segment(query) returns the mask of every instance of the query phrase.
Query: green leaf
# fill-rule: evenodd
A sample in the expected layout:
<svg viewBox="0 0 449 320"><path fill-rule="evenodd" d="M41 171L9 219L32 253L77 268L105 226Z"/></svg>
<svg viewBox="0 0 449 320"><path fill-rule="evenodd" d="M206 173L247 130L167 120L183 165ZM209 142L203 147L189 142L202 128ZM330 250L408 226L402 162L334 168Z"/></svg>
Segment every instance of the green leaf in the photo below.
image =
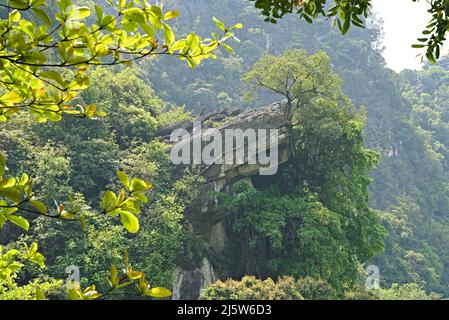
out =
<svg viewBox="0 0 449 320"><path fill-rule="evenodd" d="M21 198L21 196L20 192L13 188L8 188L4 189L0 189L0 195L4 196L5 197L11 201L16 203L20 202Z"/></svg>
<svg viewBox="0 0 449 320"><path fill-rule="evenodd" d="M174 51L176 51L183 50L186 46L186 41L184 40L178 40L170 46L170 49Z"/></svg>
<svg viewBox="0 0 449 320"><path fill-rule="evenodd" d="M21 18L21 15L19 11L15 10L13 10L9 15L9 17L10 21L14 22L18 22Z"/></svg>
<svg viewBox="0 0 449 320"><path fill-rule="evenodd" d="M29 7L27 1L21 0L10 0L9 2L12 8L17 9L27 9Z"/></svg>
<svg viewBox="0 0 449 320"><path fill-rule="evenodd" d="M5 105L9 106L20 103L24 100L23 99L21 95L15 92L11 91L10 91L1 96L0 99L0 103Z"/></svg>
<svg viewBox="0 0 449 320"><path fill-rule="evenodd" d="M44 112L43 115L50 120L54 122L58 122L62 120L62 115L56 112L50 111L48 112Z"/></svg>
<svg viewBox="0 0 449 320"><path fill-rule="evenodd" d="M109 278L111 286L114 288L118 286L119 282L118 274L117 269L115 265L111 265L110 272L110 276Z"/></svg>
<svg viewBox="0 0 449 320"><path fill-rule="evenodd" d="M229 29L242 29L243 28L243 24L242 23L238 23L234 25Z"/></svg>
<svg viewBox="0 0 449 320"><path fill-rule="evenodd" d="M166 12L164 16L164 20L168 20L173 19L179 16L179 12L174 10L172 10L167 12Z"/></svg>
<svg viewBox="0 0 449 320"><path fill-rule="evenodd" d="M140 227L138 218L133 214L127 211L121 210L119 212L121 219L121 221L125 229L129 232L133 234L137 233Z"/></svg>
<svg viewBox="0 0 449 320"><path fill-rule="evenodd" d="M38 18L43 21L42 22L48 26L50 26L52 25L52 21L47 13L44 9L36 8L34 8L32 9L37 18Z"/></svg>
<svg viewBox="0 0 449 320"><path fill-rule="evenodd" d="M225 32L226 30L226 28L224 24L222 23L224 22L222 22L215 17L212 18L215 23L216 21L216 26L221 30Z"/></svg>
<svg viewBox="0 0 449 320"><path fill-rule="evenodd" d="M96 113L96 105L92 104L87 106L86 106L84 114L87 117L93 117Z"/></svg>
<svg viewBox="0 0 449 320"><path fill-rule="evenodd" d="M132 270L127 273L127 275L128 279L132 280L136 280L141 278L143 277L143 273L138 271L132 271Z"/></svg>
<svg viewBox="0 0 449 320"><path fill-rule="evenodd" d="M127 21L127 23L132 23L130 22L142 24L146 22L146 17L145 19L144 11L141 9L133 7L134 8L129 8L123 11L124 17L125 18L121 21Z"/></svg>
<svg viewBox="0 0 449 320"><path fill-rule="evenodd" d="M29 201L30 205L31 205L41 213L43 214L47 213L47 209L44 203L40 201L35 200L31 200Z"/></svg>
<svg viewBox="0 0 449 320"><path fill-rule="evenodd" d="M6 170L6 157L2 154L0 152L0 177L1 177L5 174Z"/></svg>
<svg viewBox="0 0 449 320"><path fill-rule="evenodd" d="M67 220L73 220L75 216L74 214L66 211L62 211L60 214L60 218Z"/></svg>
<svg viewBox="0 0 449 320"><path fill-rule="evenodd" d="M156 5L152 5L150 8L150 12L151 12L159 18L162 19L163 17L162 9L161 7Z"/></svg>
<svg viewBox="0 0 449 320"><path fill-rule="evenodd" d="M72 288L67 291L70 300L83 300L83 295L80 289L78 288Z"/></svg>
<svg viewBox="0 0 449 320"><path fill-rule="evenodd" d="M117 175L119 179L126 188L128 191L130 186L129 180L127 176L124 172L120 171L119 172L118 170Z"/></svg>
<svg viewBox="0 0 449 320"><path fill-rule="evenodd" d="M143 23L139 25L141 26L141 27L144 32L149 36L154 36L155 34L155 32L152 26L146 23Z"/></svg>
<svg viewBox="0 0 449 320"><path fill-rule="evenodd" d="M48 300L48 299L45 294L42 290L38 288L37 290L36 288L36 300Z"/></svg>
<svg viewBox="0 0 449 320"><path fill-rule="evenodd" d="M31 6L34 7L39 7L44 6L46 5L46 1L48 0L31 0Z"/></svg>
<svg viewBox="0 0 449 320"><path fill-rule="evenodd" d="M25 20L21 20L20 23L21 30L29 37L32 39L34 39L35 31L34 25L29 21Z"/></svg>
<svg viewBox="0 0 449 320"><path fill-rule="evenodd" d="M108 55L109 51L108 46L104 44L100 43L101 44L96 45L94 51L94 52L96 56L101 57Z"/></svg>
<svg viewBox="0 0 449 320"><path fill-rule="evenodd" d="M142 193L138 192L134 193L133 192L133 196L139 199L141 202L146 203L148 202L148 198Z"/></svg>
<svg viewBox="0 0 449 320"><path fill-rule="evenodd" d="M18 226L26 231L30 230L29 229L29 221L24 218L20 216L11 215L6 218L9 220L9 221Z"/></svg>
<svg viewBox="0 0 449 320"><path fill-rule="evenodd" d="M58 72L53 70L46 70L39 73L39 76L50 80L53 80L59 84L59 85L64 86L65 84L65 82L61 74L61 73Z"/></svg>
<svg viewBox="0 0 449 320"><path fill-rule="evenodd" d="M37 252L38 248L38 244L34 242L33 242L30 247L29 251L32 253L33 253Z"/></svg>
<svg viewBox="0 0 449 320"><path fill-rule="evenodd" d="M90 16L91 12L89 7L85 6L79 6L75 7L72 7L72 9L70 12L68 18L67 16L67 21L76 20L81 20L86 18Z"/></svg>
<svg viewBox="0 0 449 320"><path fill-rule="evenodd" d="M130 191L134 192L145 191L151 188L152 186L152 184L143 180L137 178L133 178L131 181Z"/></svg>
<svg viewBox="0 0 449 320"><path fill-rule="evenodd" d="M126 5L126 0L119 0L119 12L122 12L124 9Z"/></svg>
<svg viewBox="0 0 449 320"><path fill-rule="evenodd" d="M225 49L231 53L235 53L234 52L233 48L225 43L221 43L221 44Z"/></svg>
<svg viewBox="0 0 449 320"><path fill-rule="evenodd" d="M99 21L101 21L102 20L104 15L102 7L100 5L96 4L95 6L95 10Z"/></svg>
<svg viewBox="0 0 449 320"><path fill-rule="evenodd" d="M117 196L111 191L107 191L104 196L103 199L101 207L105 210L107 211L111 210L116 207L117 203Z"/></svg>
<svg viewBox="0 0 449 320"><path fill-rule="evenodd" d="M25 186L25 185L29 180L29 176L25 173L23 173L21 178L19 182L20 187L21 186Z"/></svg>
<svg viewBox="0 0 449 320"><path fill-rule="evenodd" d="M14 178L7 178L9 179L4 179L1 181L0 182L0 188L3 189L11 188L15 186L17 180Z"/></svg>
<svg viewBox="0 0 449 320"><path fill-rule="evenodd" d="M91 13L91 12L89 7L78 7L77 9L78 13L78 17L79 19L83 19L89 17Z"/></svg>
<svg viewBox="0 0 449 320"><path fill-rule="evenodd" d="M171 291L162 287L157 287L149 289L145 293L145 295L150 296L156 298L166 298L171 296L172 295Z"/></svg>
<svg viewBox="0 0 449 320"><path fill-rule="evenodd" d="M431 64L436 64L436 60L434 54L432 52L428 51L426 55L427 58Z"/></svg>
<svg viewBox="0 0 449 320"><path fill-rule="evenodd" d="M175 35L170 26L166 24L163 24L164 32L165 37L167 45L169 45L169 46L174 43L175 39Z"/></svg>
<svg viewBox="0 0 449 320"><path fill-rule="evenodd" d="M145 281L145 277L141 277L138 282L138 289L141 294L146 294L144 293L148 290L149 286L147 282Z"/></svg>
<svg viewBox="0 0 449 320"><path fill-rule="evenodd" d="M150 22L153 26L159 30L163 27L162 26L160 18L151 10L149 10L148 13L148 18Z"/></svg>

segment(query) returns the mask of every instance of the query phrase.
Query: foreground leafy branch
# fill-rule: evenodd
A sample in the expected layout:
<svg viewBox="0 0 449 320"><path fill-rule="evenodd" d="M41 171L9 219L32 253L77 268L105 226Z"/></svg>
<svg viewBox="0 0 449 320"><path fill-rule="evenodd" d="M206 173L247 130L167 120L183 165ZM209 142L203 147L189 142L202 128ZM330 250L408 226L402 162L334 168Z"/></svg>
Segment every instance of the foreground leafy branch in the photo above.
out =
<svg viewBox="0 0 449 320"><path fill-rule="evenodd" d="M125 251L124 262L124 267L120 275L116 265L111 265L108 281L110 287L105 293L99 293L96 289L95 284L84 289L82 289L78 284L68 290L68 294L71 300L91 300L104 299L110 297L119 290L129 286L135 284L137 292L137 296L146 296L154 298L166 298L172 295L170 291L161 287L151 287L145 279L145 274L139 271L133 270L128 263L128 255Z"/></svg>
<svg viewBox="0 0 449 320"><path fill-rule="evenodd" d="M86 217L76 207L71 210L66 209L63 203L58 205L52 214L43 201L38 200L33 191L33 182L29 178L27 174L23 174L21 178L9 177L5 176L6 170L6 158L0 153L0 229L8 221L28 231L30 222L19 213L30 213L44 217L70 221L78 220L84 225L86 221ZM110 191L106 192L100 204L102 211L101 213L113 217L120 216L122 224L127 231L131 233L136 233L139 229L139 222L136 216L140 213L141 205L149 201L143 193L152 187L152 183L133 177L130 181L124 172L118 172L118 175L125 187L117 195Z"/></svg>
<svg viewBox="0 0 449 320"><path fill-rule="evenodd" d="M67 295L72 300L89 300L104 299L112 295L120 289L124 288L135 283L138 296L146 296L156 298L166 298L171 296L171 292L165 288L159 287L152 288L145 279L145 274L139 271L134 270L129 266L127 252L125 252L125 266L120 275L115 265L111 265L108 281L110 289L103 293L99 293L94 284L82 290L79 284L74 284L67 288ZM0 293L6 290L12 284L11 279L15 279L19 271L28 263L34 264L41 268L45 268L45 259L43 255L38 252L38 245L32 242L31 246L24 245L21 250L13 249L4 252L3 247L0 245ZM63 281L55 281L51 283L42 283L36 282L21 289L26 292L22 298L28 298L32 297L38 300L47 300L46 289L52 289L60 287Z"/></svg>
<svg viewBox="0 0 449 320"><path fill-rule="evenodd" d="M44 267L44 259L43 255L38 252L38 246L35 242L29 247L25 244L22 251L15 249L10 250L6 252L3 252L3 248L4 247L0 246L0 280L3 280L12 275L22 268L26 262L32 262L40 267Z"/></svg>
<svg viewBox="0 0 449 320"><path fill-rule="evenodd" d="M92 105L84 106L71 103L81 91L89 87L89 77L86 73L89 66L129 64L142 58L161 55L170 55L186 61L192 67L196 67L202 60L215 57L214 52L221 46L231 49L225 42L232 38L236 39L232 30L243 27L239 24L227 29L223 23L217 20L217 25L223 34L213 33L212 37L204 39L193 33L178 39L168 21L175 19L178 15L177 11L164 12L162 6L150 5L145 1L107 1L113 14L106 14L99 5L95 5L94 13L88 6L77 6L70 0L58 0L58 13L51 17L45 11L46 0L11 0L2 8L8 11L8 18L0 21L0 92L5 91L0 98L0 122L5 120L12 114L26 109L37 116L40 122L61 120L63 116L82 117L105 116ZM33 19L26 19L24 12L34 14ZM87 21L96 21L89 25Z"/></svg>
<svg viewBox="0 0 449 320"><path fill-rule="evenodd" d="M266 0L249 0L254 2L256 8L260 9L262 14L266 16L265 21L274 23L283 18L285 14L296 13L302 19L311 23L320 16L326 17L332 20L342 33L346 34L352 25L363 28L365 25L365 21L371 13L372 0ZM449 29L449 2L446 0L428 0L429 6L428 12L431 14L431 18L422 34L418 39L418 43L411 46L418 49L425 48L425 55L429 62L434 63L440 58L443 45L446 39L446 35ZM417 2L420 0L411 0Z"/></svg>

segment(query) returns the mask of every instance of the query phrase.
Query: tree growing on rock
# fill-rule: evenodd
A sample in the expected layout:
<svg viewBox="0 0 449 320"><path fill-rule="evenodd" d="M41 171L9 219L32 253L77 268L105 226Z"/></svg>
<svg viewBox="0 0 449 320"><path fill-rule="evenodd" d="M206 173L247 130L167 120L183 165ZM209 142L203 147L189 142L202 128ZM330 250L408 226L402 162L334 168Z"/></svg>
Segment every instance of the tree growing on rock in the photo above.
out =
<svg viewBox="0 0 449 320"><path fill-rule="evenodd" d="M311 55L307 54L306 50L300 49L293 49L286 52L280 56L266 55L261 58L253 67L249 72L244 75L243 80L248 87L246 94L250 99L262 91L269 91L281 96L286 100L287 106L284 115L286 119L290 120L294 111L299 109L304 106L310 104L320 98L335 100L341 99L341 79L333 72L329 57L323 52L318 52Z"/></svg>

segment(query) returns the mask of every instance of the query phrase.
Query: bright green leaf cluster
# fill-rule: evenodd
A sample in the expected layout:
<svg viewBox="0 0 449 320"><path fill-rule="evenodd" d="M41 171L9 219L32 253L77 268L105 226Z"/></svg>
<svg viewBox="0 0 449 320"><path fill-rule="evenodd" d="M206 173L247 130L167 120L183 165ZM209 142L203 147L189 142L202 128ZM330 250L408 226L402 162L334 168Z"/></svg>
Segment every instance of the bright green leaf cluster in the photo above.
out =
<svg viewBox="0 0 449 320"><path fill-rule="evenodd" d="M97 4L93 11L89 7L77 6L70 0L58 0L58 12L50 18L45 8L47 0L8 0L9 5L12 9L6 19L0 20L0 121L4 121L12 114L25 109L36 115L40 122L61 120L63 116L86 117L102 117L104 113L96 110L95 106L74 105L72 101L80 92L89 86L89 77L85 70L92 65L106 65L129 64L138 59L160 55L172 55L187 61L191 67L197 66L202 60L215 57L213 53L218 47L230 38L235 38L232 29L238 29L242 25L236 25L232 28L226 28L219 22L223 35L213 34L211 38L204 39L192 33L185 38L178 39L168 21L174 19L179 15L176 11L164 11L162 6L150 5L145 1L107 1L111 8L106 12ZM33 12L35 20L27 19L24 13ZM87 19L96 23L87 24Z"/></svg>
<svg viewBox="0 0 449 320"><path fill-rule="evenodd" d="M168 290L161 287L154 287L153 289L145 279L145 274L142 272L133 270L128 263L128 256L126 251L125 254L125 265L123 270L124 276L119 276L117 269L115 265L111 265L110 271L110 275L108 281L111 287L111 290L122 288L136 282L136 286L140 295L144 296L148 296L156 298L164 298L169 297L173 294Z"/></svg>
<svg viewBox="0 0 449 320"><path fill-rule="evenodd" d="M79 215L76 208L70 212L66 211L63 204L58 205L54 213L50 213L46 205L35 196L33 192L33 182L25 172L20 178L6 176L6 157L2 154L0 154L0 230L6 222L12 223L27 231L29 228L29 221L17 213L29 213L54 218L66 220L72 220L77 216L81 221L83 217Z"/></svg>
<svg viewBox="0 0 449 320"><path fill-rule="evenodd" d="M135 216L141 213L141 204L148 202L148 198L145 196L144 192L148 190L152 187L151 183L137 178L133 178L130 180L125 173L118 171L118 176L125 188L123 189L117 194L111 191L106 192L102 200L100 205L103 210L103 213L113 217L119 216L124 227L129 233L137 233L140 227L138 218Z"/></svg>
<svg viewBox="0 0 449 320"><path fill-rule="evenodd" d="M322 0L249 0L255 2L255 7L261 10L262 14L266 16L265 21L275 23L286 14L295 12L306 21L310 23L320 15L334 18L338 26L342 33L346 33L352 24L363 28L364 26L362 19L367 17L370 12L371 4L371 0L342 0L334 1L329 5L326 3L332 1Z"/></svg>
<svg viewBox="0 0 449 320"><path fill-rule="evenodd" d="M4 247L0 246L0 279L4 280L11 277L15 274L24 266L24 262L28 261L38 265L41 268L45 267L44 263L44 259L43 255L38 252L38 246L36 243L32 243L29 247L26 244L23 249L20 251L16 249L13 249L3 253L3 248Z"/></svg>
<svg viewBox="0 0 449 320"><path fill-rule="evenodd" d="M156 287L152 288L149 283L145 279L145 274L142 272L134 270L128 265L128 255L126 251L124 260L125 264L121 275L115 265L111 265L108 280L110 288L109 290L103 293L99 293L94 285L90 286L83 290L79 286L68 289L68 295L71 300L92 300L104 298L114 291L124 288L134 283L140 296L147 296L155 298L166 298L171 296L172 294L169 290L161 287Z"/></svg>
<svg viewBox="0 0 449 320"><path fill-rule="evenodd" d="M101 297L101 294L97 292L96 287L95 285L92 285L83 290L79 287L70 288L68 291L68 295L70 300L93 300L97 299Z"/></svg>
<svg viewBox="0 0 449 320"><path fill-rule="evenodd" d="M24 218L16 214L20 207L23 203L33 201L32 190L32 183L26 174L23 174L21 178L8 177L4 176L6 169L4 156L0 154L0 174L0 183L0 228L2 228L5 222L8 221L18 226L27 231L29 228L29 222Z"/></svg>
<svg viewBox="0 0 449 320"><path fill-rule="evenodd" d="M80 209L76 207L71 210L67 210L63 203L58 205L54 211L50 212L44 202L38 200L33 193L33 181L24 173L21 178L8 177L3 174L0 177L0 229L8 221L28 231L29 227L29 221L17 213L29 213L62 220L73 220L78 219L84 226L85 222L85 217L80 213ZM106 192L100 204L102 210L102 214L106 214L112 217L120 216L121 221L125 229L131 233L137 233L140 227L139 221L137 217L141 210L141 205L148 202L148 198L144 193L152 187L151 182L146 181L136 178L129 179L126 174L122 172L118 172L118 176L124 186L122 190L116 194L110 190ZM6 173L6 159L4 155L0 154L0 172Z"/></svg>

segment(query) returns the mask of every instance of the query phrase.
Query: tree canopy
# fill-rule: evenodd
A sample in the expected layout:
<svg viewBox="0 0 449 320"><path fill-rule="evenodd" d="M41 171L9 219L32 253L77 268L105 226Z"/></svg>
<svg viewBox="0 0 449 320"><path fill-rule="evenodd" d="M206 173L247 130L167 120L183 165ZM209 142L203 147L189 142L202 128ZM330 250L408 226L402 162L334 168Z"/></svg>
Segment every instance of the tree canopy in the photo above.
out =
<svg viewBox="0 0 449 320"><path fill-rule="evenodd" d="M259 60L247 74L243 77L243 81L248 85L247 95L251 96L255 94L260 90L268 90L282 96L287 102L286 119L291 119L292 113L300 108L312 103L312 100L323 98L337 100L341 94L340 81L339 77L333 73L328 56L322 52L318 52L308 57L306 50L298 49L287 51L281 56L266 55Z"/></svg>

